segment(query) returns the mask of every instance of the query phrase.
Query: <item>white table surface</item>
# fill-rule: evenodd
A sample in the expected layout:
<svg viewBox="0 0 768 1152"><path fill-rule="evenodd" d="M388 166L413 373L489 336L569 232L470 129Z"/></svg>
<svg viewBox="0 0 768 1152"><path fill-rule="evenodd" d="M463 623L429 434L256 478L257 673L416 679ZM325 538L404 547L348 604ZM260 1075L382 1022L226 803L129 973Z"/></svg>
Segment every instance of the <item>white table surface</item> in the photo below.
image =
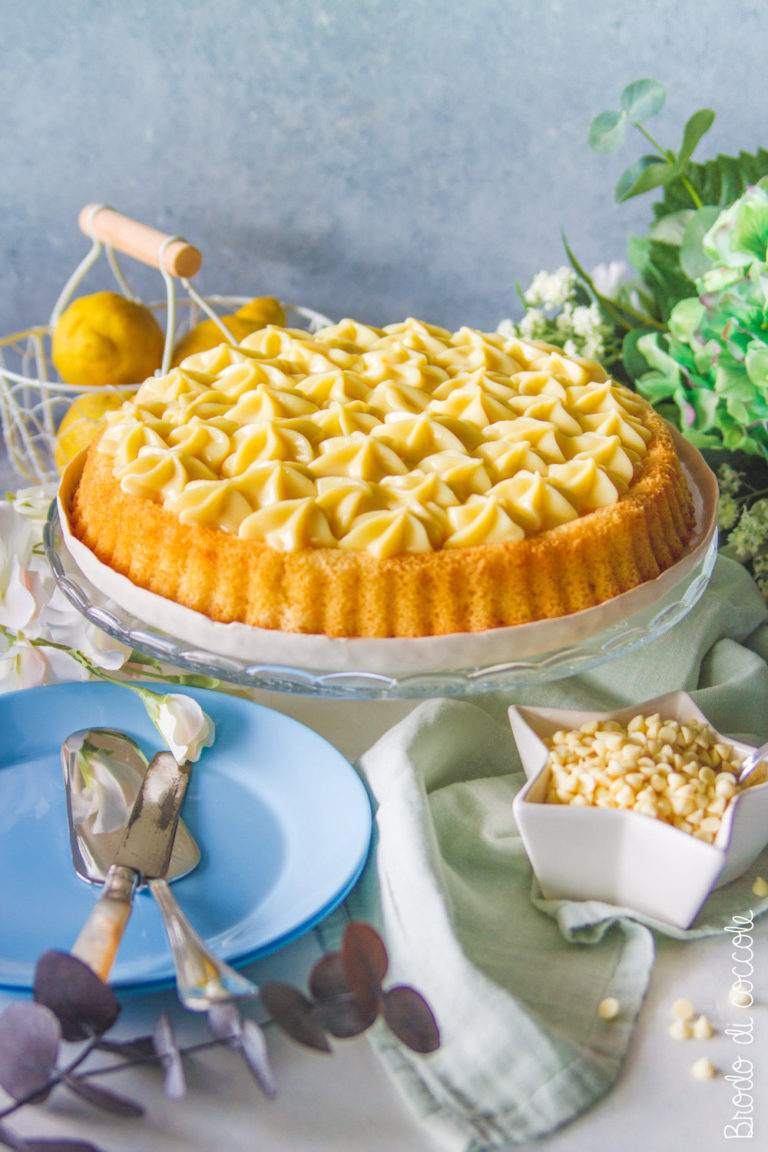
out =
<svg viewBox="0 0 768 1152"><path fill-rule="evenodd" d="M433 1152L438 1147L416 1123L365 1038L336 1043L332 1057L304 1049L270 1026L266 1033L279 1091L276 1100L266 1101L235 1054L216 1049L186 1060L189 1094L181 1103L166 1099L156 1070L122 1072L109 1081L115 1089L142 1101L147 1115L139 1121L108 1118L61 1091L42 1108L26 1108L7 1123L17 1135L89 1139L109 1152L340 1152L346 1148L373 1152ZM614 1089L588 1112L557 1133L528 1147L547 1152L678 1152L691 1145L696 1152L722 1152L734 1146L768 1148L768 916L754 927L756 1003L749 1013L754 1017L753 1043L739 1046L725 1031L745 1016L727 1001L733 979L730 940L724 936L684 944L661 938L649 990L620 1080ZM353 760L414 706L410 701L336 701L256 691L253 698L313 727ZM148 1032L163 1009L171 1014L181 1042L207 1039L206 1025L179 1007L173 992L122 996L123 1012L115 1032L127 1037ZM727 1140L725 1130L732 1123L734 1086L725 1079L737 1059L750 1059L755 1069L755 1128L752 1140ZM312 936L295 942L247 970L255 980L282 979L302 986L319 950ZM678 997L687 997L712 1021L717 1034L707 1041L675 1041L668 1035L670 1005ZM699 1082L690 1075L694 1060L706 1055L721 1073L712 1081ZM15 488L15 483L0 450L0 483ZM0 993L0 1008L12 1000Z"/></svg>

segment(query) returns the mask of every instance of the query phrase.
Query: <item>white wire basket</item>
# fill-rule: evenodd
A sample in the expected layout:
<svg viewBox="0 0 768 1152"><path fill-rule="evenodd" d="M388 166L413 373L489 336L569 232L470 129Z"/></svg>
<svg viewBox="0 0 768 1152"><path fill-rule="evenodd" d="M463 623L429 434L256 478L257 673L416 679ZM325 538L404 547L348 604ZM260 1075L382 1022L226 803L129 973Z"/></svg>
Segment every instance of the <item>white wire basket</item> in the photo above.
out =
<svg viewBox="0 0 768 1152"><path fill-rule="evenodd" d="M79 226L92 242L90 249L62 289L47 323L0 338L0 417L3 439L9 463L22 480L40 484L58 479L55 449L57 430L64 416L84 390L60 380L51 359L51 338L56 322L94 262L104 253L120 292L134 301L139 299L131 290L114 254L119 251L156 268L165 282L165 300L147 304L166 332L161 374L168 371L175 341L202 319L211 318L221 329L223 342L236 343L220 316L247 303L248 297L221 295L200 295L189 282L201 266L202 258L198 250L179 237L168 236L100 205L87 205L80 214ZM307 307L282 302L288 325L314 332L332 322L329 318ZM142 381L131 384L104 386L93 391L127 394L135 390Z"/></svg>

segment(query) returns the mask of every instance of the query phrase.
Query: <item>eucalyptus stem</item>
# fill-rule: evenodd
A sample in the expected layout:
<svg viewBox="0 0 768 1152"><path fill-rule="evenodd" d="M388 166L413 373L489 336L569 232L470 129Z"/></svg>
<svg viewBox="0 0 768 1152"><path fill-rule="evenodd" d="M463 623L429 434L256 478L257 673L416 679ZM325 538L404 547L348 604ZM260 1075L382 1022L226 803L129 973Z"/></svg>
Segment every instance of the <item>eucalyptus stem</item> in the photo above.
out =
<svg viewBox="0 0 768 1152"><path fill-rule="evenodd" d="M132 1067L139 1067L163 1062L158 1054L149 1054L142 1056L120 1057L120 1053L110 1049L104 1049L119 1057L121 1062L117 1062L97 1068L86 1070L79 1074L78 1079L86 1080L119 1072ZM227 1041L215 1038L193 1044L178 1049L180 1056L193 1055L206 1050L224 1045Z"/></svg>

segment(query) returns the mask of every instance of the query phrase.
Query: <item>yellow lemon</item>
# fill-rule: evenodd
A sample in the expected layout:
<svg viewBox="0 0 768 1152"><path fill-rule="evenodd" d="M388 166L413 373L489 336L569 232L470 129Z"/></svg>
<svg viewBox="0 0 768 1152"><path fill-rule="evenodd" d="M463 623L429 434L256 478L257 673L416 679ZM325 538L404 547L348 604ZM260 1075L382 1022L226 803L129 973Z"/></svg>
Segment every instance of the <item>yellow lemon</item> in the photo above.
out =
<svg viewBox="0 0 768 1152"><path fill-rule="evenodd" d="M99 391L85 394L77 398L66 412L58 428L54 448L54 457L59 472L86 447L101 429L105 413L119 408L128 397L125 393Z"/></svg>
<svg viewBox="0 0 768 1152"><path fill-rule="evenodd" d="M274 297L257 297L245 304L234 313L223 316L221 320L238 343L254 331L270 324L284 326L286 322L285 312L279 300ZM197 324L178 340L173 351L171 365L176 366L188 356L210 350L225 342L225 338L219 327L209 318Z"/></svg>
<svg viewBox="0 0 768 1152"><path fill-rule="evenodd" d="M141 383L161 366L164 344L164 332L152 313L146 306L114 292L100 292L77 298L60 316L52 336L52 359L61 377L65 382L81 387L104 387L114 384Z"/></svg>

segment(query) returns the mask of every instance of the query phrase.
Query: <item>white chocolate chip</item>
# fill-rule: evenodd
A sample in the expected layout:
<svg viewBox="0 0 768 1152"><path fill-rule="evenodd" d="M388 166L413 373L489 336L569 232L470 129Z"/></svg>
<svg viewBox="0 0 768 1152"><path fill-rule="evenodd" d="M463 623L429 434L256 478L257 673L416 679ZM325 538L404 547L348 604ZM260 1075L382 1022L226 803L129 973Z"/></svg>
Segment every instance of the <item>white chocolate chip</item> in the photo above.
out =
<svg viewBox="0 0 768 1152"><path fill-rule="evenodd" d="M671 1010L671 1015L676 1019L686 1021L691 1021L695 1015L695 1009L693 1003L688 998L679 998L672 1003Z"/></svg>
<svg viewBox="0 0 768 1152"><path fill-rule="evenodd" d="M708 1018L704 1015L700 1015L695 1020L691 1026L691 1030L693 1038L698 1039L707 1039L712 1037L713 1033L713 1028Z"/></svg>
<svg viewBox="0 0 768 1152"><path fill-rule="evenodd" d="M753 1002L753 997L746 989L739 985L733 985L729 992L729 1000L734 1006L741 1007L749 1007Z"/></svg>
<svg viewBox="0 0 768 1152"><path fill-rule="evenodd" d="M602 1000L598 1006L598 1016L602 1019L607 1021L615 1019L620 1015L621 1007L619 1000L614 997L607 997Z"/></svg>
<svg viewBox="0 0 768 1152"><path fill-rule="evenodd" d="M692 1035L692 1030L687 1021L680 1019L675 1019L669 1028L669 1033L672 1038L678 1040L689 1039Z"/></svg>
<svg viewBox="0 0 768 1152"><path fill-rule="evenodd" d="M693 1077L699 1080L708 1080L714 1078L717 1074L714 1065L706 1058L701 1058L694 1063L691 1070Z"/></svg>
<svg viewBox="0 0 768 1152"><path fill-rule="evenodd" d="M707 725L694 720L686 724L637 714L624 726L615 720L589 720L576 730L556 732L548 742L552 775L547 796L547 802L629 810L663 821L705 843L714 844L721 826L721 819L739 788L737 781L739 762L736 753Z"/></svg>
<svg viewBox="0 0 768 1152"><path fill-rule="evenodd" d="M752 893L759 898L765 898L768 894L768 882L763 876L758 876L755 880L752 886Z"/></svg>

